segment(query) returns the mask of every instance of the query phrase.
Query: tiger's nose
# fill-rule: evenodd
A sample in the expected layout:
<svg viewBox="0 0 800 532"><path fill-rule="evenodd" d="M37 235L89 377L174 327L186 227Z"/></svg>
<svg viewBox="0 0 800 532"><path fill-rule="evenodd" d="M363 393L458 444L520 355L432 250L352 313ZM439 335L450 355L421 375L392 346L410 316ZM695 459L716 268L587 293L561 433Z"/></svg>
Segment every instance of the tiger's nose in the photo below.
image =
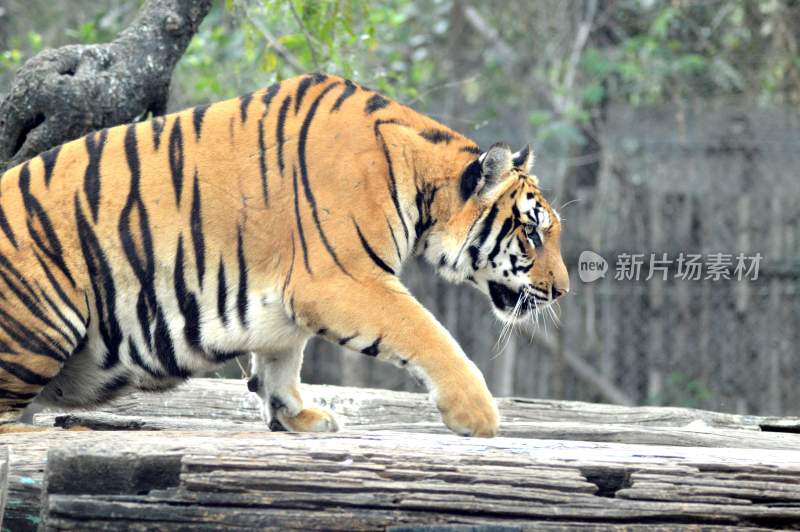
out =
<svg viewBox="0 0 800 532"><path fill-rule="evenodd" d="M569 288L565 287L561 289L557 288L553 285L552 287L551 285L551 299L554 300L568 293L569 292Z"/></svg>

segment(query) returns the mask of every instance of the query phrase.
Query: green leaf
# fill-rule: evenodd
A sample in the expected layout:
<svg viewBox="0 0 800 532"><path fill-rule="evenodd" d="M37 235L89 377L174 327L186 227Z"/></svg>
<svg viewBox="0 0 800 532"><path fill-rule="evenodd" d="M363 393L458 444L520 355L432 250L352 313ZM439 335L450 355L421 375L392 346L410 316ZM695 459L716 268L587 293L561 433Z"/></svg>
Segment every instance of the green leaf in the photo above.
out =
<svg viewBox="0 0 800 532"><path fill-rule="evenodd" d="M537 127L542 125L550 121L553 115L550 111L544 110L533 110L528 115L528 120L530 124Z"/></svg>
<svg viewBox="0 0 800 532"><path fill-rule="evenodd" d="M605 96L606 92L603 86L598 83L593 83L583 88L581 92L581 99L588 105L594 105L600 103Z"/></svg>

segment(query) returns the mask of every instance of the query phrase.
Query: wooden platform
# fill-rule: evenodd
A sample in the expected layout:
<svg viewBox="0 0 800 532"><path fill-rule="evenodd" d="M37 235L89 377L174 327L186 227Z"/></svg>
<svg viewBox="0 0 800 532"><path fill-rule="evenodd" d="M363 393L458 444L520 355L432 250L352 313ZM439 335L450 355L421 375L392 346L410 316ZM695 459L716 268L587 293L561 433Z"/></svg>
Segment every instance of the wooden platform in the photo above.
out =
<svg viewBox="0 0 800 532"><path fill-rule="evenodd" d="M636 408L568 402L501 398L502 437L491 440L460 438L446 432L426 398L419 394L320 386L307 387L307 396L339 413L347 426L336 435L301 435L269 432L259 419L257 401L242 381L196 379L168 394L134 394L99 412L45 413L35 415L35 424L50 427L90 426L94 431L60 430L0 436L9 456L0 453L0 476L6 479L0 497L5 503L4 529L136 530L237 529L500 530L584 528L662 530L698 525L704 528L800 528L800 419L740 416L677 408Z"/></svg>

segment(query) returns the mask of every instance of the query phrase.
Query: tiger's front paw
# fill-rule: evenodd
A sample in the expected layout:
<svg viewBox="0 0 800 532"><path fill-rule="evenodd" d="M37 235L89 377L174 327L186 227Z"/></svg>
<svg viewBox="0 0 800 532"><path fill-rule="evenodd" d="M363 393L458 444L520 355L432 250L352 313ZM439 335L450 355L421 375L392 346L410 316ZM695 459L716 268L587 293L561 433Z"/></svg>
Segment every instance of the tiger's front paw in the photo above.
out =
<svg viewBox="0 0 800 532"><path fill-rule="evenodd" d="M333 412L322 408L306 408L301 410L296 416L290 416L281 410L276 412L273 422L277 420L284 429L293 432L337 432L340 428L340 424ZM273 431L281 429L277 427L273 428L272 423L270 426Z"/></svg>
<svg viewBox="0 0 800 532"><path fill-rule="evenodd" d="M483 382L469 386L457 387L453 389L440 392L437 405L445 425L457 434L464 436L487 437L495 437L499 428L499 411L493 398Z"/></svg>

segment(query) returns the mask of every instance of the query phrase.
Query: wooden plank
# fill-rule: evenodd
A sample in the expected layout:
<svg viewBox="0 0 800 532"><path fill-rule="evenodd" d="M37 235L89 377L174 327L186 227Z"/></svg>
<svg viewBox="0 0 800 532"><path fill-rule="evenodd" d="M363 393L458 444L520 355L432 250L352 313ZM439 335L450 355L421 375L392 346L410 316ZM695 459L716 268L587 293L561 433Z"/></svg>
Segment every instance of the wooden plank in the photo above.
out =
<svg viewBox="0 0 800 532"><path fill-rule="evenodd" d="M497 401L505 422L575 422L592 425L605 424L665 427L683 427L697 421L699 427L742 429L758 431L763 427L775 432L800 433L800 418L782 418L734 415L686 408L668 407L632 407L578 402L515 398L502 398ZM164 393L132 393L97 411L130 416L207 418L229 421L260 421L258 397L249 393L243 380L223 379L192 379L173 391ZM348 426L368 426L416 423L421 422L440 422L438 413L425 394L371 389L318 385L303 385L305 396L316 404L330 408L342 417Z"/></svg>
<svg viewBox="0 0 800 532"><path fill-rule="evenodd" d="M306 395L317 404L331 408L347 422L345 432L337 436L354 448L394 440L437 441L436 462L429 459L427 469L441 483L455 473L437 469L433 465L451 457L468 464L473 455L491 451L497 482L513 482L505 468L523 468L540 476L542 487L570 485L561 472L542 474L541 469L569 467L606 497L632 489L631 474L676 475L736 475L740 481L781 482L787 471L800 476L800 461L793 452L800 448L797 419L739 416L679 408L625 407L574 402L521 399L499 399L505 437L488 442L451 437L441 424L438 413L423 394L325 386L305 386ZM195 378L173 392L158 394L133 394L97 412L45 412L34 417L37 425L89 425L103 432L52 431L0 436L0 443L9 444L10 464L6 521L13 530L35 529L39 519L39 501L48 449L78 445L93 449L107 445L114 451L109 461L91 455L113 473L102 483L91 482L103 497L110 496L114 485L118 493L132 495L145 490L134 483L156 467L178 476L175 464L188 454L224 452L237 457L247 452L276 453L275 442L287 437L292 444L281 455L286 460L297 452L317 456L323 450L301 446L305 436L269 434L260 419L258 398L246 391L245 382ZM648 503L666 489L675 501L683 496L688 502L746 504L734 493L722 494L700 493L692 486L672 485L647 492L644 484L628 498ZM414 477L408 470L391 470L397 479ZM118 455L123 447L133 464L123 465ZM406 449L406 463L422 459ZM62 486L77 481L64 474ZM526 522L539 523L541 518L527 515ZM314 440L314 446L324 446L327 440ZM112 504L140 505L134 500ZM70 499L69 505L90 503Z"/></svg>
<svg viewBox="0 0 800 532"><path fill-rule="evenodd" d="M43 517L45 529L90 528L109 530L143 528L157 524L159 529L281 528L382 529L390 525L497 524L528 528L545 521L599 526L649 522L666 526L681 524L774 527L800 522L800 502L795 500L800 472L800 451L772 451L670 447L505 438L478 440L447 435L374 432L331 435L297 435L282 433L196 434L161 432L124 433L124 440L101 433L87 433L50 451ZM154 457L167 457L164 469L180 471L177 479L151 486L141 482ZM97 478L111 467L128 472L98 485ZM735 475L765 476L768 480L745 480ZM734 473L719 473L716 466Z"/></svg>
<svg viewBox="0 0 800 532"><path fill-rule="evenodd" d="M0 447L0 525L2 525L4 513L7 501L9 467L9 455L7 446Z"/></svg>
<svg viewBox="0 0 800 532"><path fill-rule="evenodd" d="M510 421L503 419L500 435L505 437L643 444L671 445L678 446L777 449L793 450L800 448L800 435L749 430L715 429L699 423L681 428L616 424L588 424L580 422L548 422ZM38 414L33 417L36 425L66 428L79 426L99 430L219 430L265 432L269 430L262 421L231 421L201 418L120 415L104 412L78 412L69 414ZM346 418L345 430L353 429L390 430L423 433L448 433L447 429L440 421L383 423L366 425L349 423L350 418Z"/></svg>

